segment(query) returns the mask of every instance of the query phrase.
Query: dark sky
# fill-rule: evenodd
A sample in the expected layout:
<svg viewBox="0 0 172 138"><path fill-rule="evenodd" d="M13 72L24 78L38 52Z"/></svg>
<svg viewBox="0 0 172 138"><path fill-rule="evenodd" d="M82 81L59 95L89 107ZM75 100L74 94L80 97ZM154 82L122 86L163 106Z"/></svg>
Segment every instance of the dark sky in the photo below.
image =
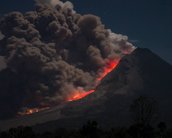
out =
<svg viewBox="0 0 172 138"><path fill-rule="evenodd" d="M151 49L172 64L172 0L104 0L92 0L94 1L88 0L71 0L74 5L77 12L84 14L88 13L92 13L100 16L104 24L114 32L123 34L127 35L134 44L139 47L145 47ZM33 9L34 4L33 0L0 0L1 4L0 5L0 15L15 10L23 11L27 11Z"/></svg>

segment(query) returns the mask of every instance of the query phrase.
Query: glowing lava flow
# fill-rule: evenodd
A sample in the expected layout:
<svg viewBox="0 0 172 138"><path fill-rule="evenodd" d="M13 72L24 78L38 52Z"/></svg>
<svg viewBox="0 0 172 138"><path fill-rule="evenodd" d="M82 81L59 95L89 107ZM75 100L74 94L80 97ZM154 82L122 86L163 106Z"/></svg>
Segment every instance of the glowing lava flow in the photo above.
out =
<svg viewBox="0 0 172 138"><path fill-rule="evenodd" d="M97 79L97 81L101 81L104 77L114 69L115 69L119 62L119 60L111 60L113 61L109 61L105 67L104 66L103 70L101 74Z"/></svg>
<svg viewBox="0 0 172 138"><path fill-rule="evenodd" d="M96 80L96 84L95 88L98 84L99 86L100 81L118 65L119 61L120 60L112 60L107 62L105 67L98 71L100 72L99 75ZM71 101L75 101L83 98L96 91L94 90L96 89L94 89L87 91L83 90L83 88L79 88L75 90L74 90L70 96L68 97L66 101L70 102ZM49 109L49 107L45 107L41 108L27 108L20 112L18 112L19 117L20 116L29 115L42 111Z"/></svg>
<svg viewBox="0 0 172 138"><path fill-rule="evenodd" d="M119 60L110 60L112 61L108 61L106 65L101 71L101 72L99 76L96 80L96 85L98 85L103 78L115 68L116 68L117 64L118 66ZM94 88L93 90L88 91L80 90L82 91L78 90L74 91L71 96L67 98L67 101L75 101L81 99L94 92L95 92Z"/></svg>
<svg viewBox="0 0 172 138"><path fill-rule="evenodd" d="M91 90L86 92L80 91L75 91L72 96L71 96L66 100L69 101L75 101L81 99L94 92L96 90Z"/></svg>
<svg viewBox="0 0 172 138"><path fill-rule="evenodd" d="M19 117L20 116L29 115L42 111L49 109L49 107L45 107L43 108L27 108L24 110L20 112L18 112Z"/></svg>

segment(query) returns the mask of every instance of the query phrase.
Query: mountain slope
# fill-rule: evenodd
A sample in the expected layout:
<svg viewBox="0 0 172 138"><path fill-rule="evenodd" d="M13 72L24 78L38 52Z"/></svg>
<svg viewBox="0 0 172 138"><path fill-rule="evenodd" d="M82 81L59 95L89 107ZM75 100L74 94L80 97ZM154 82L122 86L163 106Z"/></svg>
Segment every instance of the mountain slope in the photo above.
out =
<svg viewBox="0 0 172 138"><path fill-rule="evenodd" d="M134 99L141 95L145 95L153 98L157 101L159 109L159 120L169 122L167 123L172 124L172 100L171 102L172 94L172 66L164 61L159 57L147 49L137 48L133 53L124 57L120 62L117 68L110 73L102 80L101 84L97 87L96 91L83 99L65 104L47 111L42 112L34 114L33 115L10 120L8 121L1 121L0 124L1 129L19 125L34 125L39 123L41 125L36 125L35 129L41 130L54 129L57 127L78 127L88 120L95 120L99 122L103 127L107 127L120 126L127 125L131 123L131 119L129 110L130 106Z"/></svg>
<svg viewBox="0 0 172 138"><path fill-rule="evenodd" d="M159 115L159 120L164 120L172 124L172 120L170 119L172 114L172 104L171 100L172 96L172 66L167 63L160 58L149 50L145 49L137 48L132 54L125 57L120 62L118 67L109 74L102 82L97 89L96 92L82 100L75 103L71 103L71 107L70 104L62 110L71 117L74 114L82 114L84 119L88 117L89 118L97 120L108 126L111 125L125 125L131 122L129 108L134 99L141 95L152 97L156 101L157 101L160 114ZM72 107L78 107L73 109Z"/></svg>

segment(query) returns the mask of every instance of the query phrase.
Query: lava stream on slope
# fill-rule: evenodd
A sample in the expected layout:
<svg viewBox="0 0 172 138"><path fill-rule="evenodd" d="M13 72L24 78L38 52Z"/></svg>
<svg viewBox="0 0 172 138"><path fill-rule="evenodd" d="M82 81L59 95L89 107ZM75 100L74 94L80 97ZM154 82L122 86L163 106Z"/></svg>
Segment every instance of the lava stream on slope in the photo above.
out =
<svg viewBox="0 0 172 138"><path fill-rule="evenodd" d="M96 80L96 87L97 87L103 78L107 75L114 69L116 68L119 62L119 60L112 60L108 62L107 62L106 66L102 69L101 68L101 72L100 74ZM88 91L82 90L77 90L71 93L73 94L71 95L67 98L67 101L72 102L70 101L75 101L83 98L96 91L94 90L96 89L93 89Z"/></svg>

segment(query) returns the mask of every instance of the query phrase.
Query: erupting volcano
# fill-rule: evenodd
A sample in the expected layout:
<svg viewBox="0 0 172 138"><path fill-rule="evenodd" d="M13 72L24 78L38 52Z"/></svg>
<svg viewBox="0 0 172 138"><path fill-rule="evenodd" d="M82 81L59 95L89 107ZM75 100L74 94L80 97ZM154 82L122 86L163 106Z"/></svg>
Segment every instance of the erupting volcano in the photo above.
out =
<svg viewBox="0 0 172 138"><path fill-rule="evenodd" d="M134 100L141 96L151 98L151 104L155 103L158 109L158 113L151 114L151 117L160 119L157 123L163 121L172 123L172 105L171 99L172 95L172 66L148 49L142 48L137 48L131 43L140 44L138 40L139 36L134 36L135 33L131 32L131 27L125 31L126 27L124 25L123 32L133 33L131 40L125 35L114 33L112 29L119 31L123 25L119 26L119 19L125 19L124 16L130 18L129 16L121 14L120 16L111 14L110 18L105 23L110 23L111 29L106 26L98 16L84 12L82 3L77 6L83 14L77 13L72 3L66 0L34 0L36 7L24 6L22 4L20 11L13 11L0 16L0 112L0 130L2 130L2 135L6 134L3 129L12 128L19 126L33 126L33 132L38 130L42 131L50 128L50 135L53 134L53 129L57 131L61 128L69 129L69 135L75 130L88 120L96 121L103 129L110 128L123 128L123 126L132 130L138 123L130 127L127 125L136 120L140 123L140 117L136 108L141 108L134 105L140 100ZM104 4L98 1L93 3L89 9L95 12L103 11L102 17L107 17L103 10L93 9L96 3ZM110 3L110 7L123 13L130 9L126 8L122 9L116 7L119 3L116 5ZM99 136L103 133L98 129L94 136ZM150 48L158 50L159 44L156 49L154 43L152 47L149 43ZM78 137L83 136L80 130L76 134ZM18 135L18 130L26 130L22 127L18 129L14 129ZM23 7L31 9L31 11L21 12L24 11ZM154 118L151 123L145 123L154 126ZM137 20L137 18L131 18L131 22ZM146 99L146 109L149 104ZM10 136L12 131L7 131ZM89 123L83 126L89 127ZM152 111L154 110L152 104L151 106ZM97 9L105 8L101 6ZM134 120L130 120L132 115ZM32 4L33 0L28 3ZM149 116L145 113L146 118ZM87 136L93 135L88 133ZM107 12L111 12L108 8ZM134 112L131 112L131 107Z"/></svg>

